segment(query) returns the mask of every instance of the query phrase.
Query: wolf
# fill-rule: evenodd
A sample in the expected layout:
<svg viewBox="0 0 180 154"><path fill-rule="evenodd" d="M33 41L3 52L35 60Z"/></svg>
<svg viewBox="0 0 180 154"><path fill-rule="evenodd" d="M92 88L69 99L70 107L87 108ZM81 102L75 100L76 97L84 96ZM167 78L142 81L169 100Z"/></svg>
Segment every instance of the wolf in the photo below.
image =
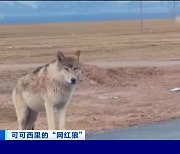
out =
<svg viewBox="0 0 180 154"><path fill-rule="evenodd" d="M39 113L45 111L47 116L48 130L55 130L54 108L56 108L58 112L59 130L65 130L65 123L66 111L75 90L80 81L82 73L82 65L79 61L80 51L78 51L73 55L69 56L65 56L62 52L57 52L57 59L43 66L39 67L30 73L26 74L19 78L16 86L13 91L12 95L12 99L15 109L20 130L31 130L35 129L35 123L38 117Z"/></svg>

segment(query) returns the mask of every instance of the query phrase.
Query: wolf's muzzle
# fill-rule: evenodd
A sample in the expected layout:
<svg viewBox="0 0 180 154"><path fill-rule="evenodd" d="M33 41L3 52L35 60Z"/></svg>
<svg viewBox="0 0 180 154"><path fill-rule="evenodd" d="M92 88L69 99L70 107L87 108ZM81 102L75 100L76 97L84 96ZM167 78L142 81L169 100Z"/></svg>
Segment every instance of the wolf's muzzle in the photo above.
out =
<svg viewBox="0 0 180 154"><path fill-rule="evenodd" d="M71 79L71 84L75 84L76 83L76 79L74 78Z"/></svg>

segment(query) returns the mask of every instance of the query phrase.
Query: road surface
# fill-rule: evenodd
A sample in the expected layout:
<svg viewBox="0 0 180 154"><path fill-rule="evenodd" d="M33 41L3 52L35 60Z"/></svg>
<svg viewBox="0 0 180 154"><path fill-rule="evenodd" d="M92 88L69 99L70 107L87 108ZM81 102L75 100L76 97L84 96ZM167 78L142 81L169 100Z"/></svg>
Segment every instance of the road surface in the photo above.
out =
<svg viewBox="0 0 180 154"><path fill-rule="evenodd" d="M118 130L110 131L105 131L105 132L86 135L86 139L89 140L127 140L131 139L134 140L138 139L143 140L149 140L153 139L158 140L173 139L180 139L180 119L175 119L177 120L172 120L159 123L142 125L140 126L135 126L127 128L123 128Z"/></svg>

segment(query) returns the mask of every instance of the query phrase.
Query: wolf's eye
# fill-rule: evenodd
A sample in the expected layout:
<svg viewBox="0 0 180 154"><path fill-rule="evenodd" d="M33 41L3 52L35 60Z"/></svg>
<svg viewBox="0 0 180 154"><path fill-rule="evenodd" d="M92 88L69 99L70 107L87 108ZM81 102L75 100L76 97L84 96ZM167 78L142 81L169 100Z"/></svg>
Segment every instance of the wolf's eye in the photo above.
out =
<svg viewBox="0 0 180 154"><path fill-rule="evenodd" d="M79 69L80 68L76 67L74 69L75 71Z"/></svg>
<svg viewBox="0 0 180 154"><path fill-rule="evenodd" d="M69 71L69 68L65 68L65 70Z"/></svg>

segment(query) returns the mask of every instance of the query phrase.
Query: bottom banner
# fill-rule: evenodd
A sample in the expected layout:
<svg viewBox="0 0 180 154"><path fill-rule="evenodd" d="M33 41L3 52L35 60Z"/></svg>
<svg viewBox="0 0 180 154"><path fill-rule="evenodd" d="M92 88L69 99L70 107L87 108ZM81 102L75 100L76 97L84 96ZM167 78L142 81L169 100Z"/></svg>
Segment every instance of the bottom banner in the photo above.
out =
<svg viewBox="0 0 180 154"><path fill-rule="evenodd" d="M59 130L61 131L55 130L0 130L0 140L85 140L85 130Z"/></svg>

